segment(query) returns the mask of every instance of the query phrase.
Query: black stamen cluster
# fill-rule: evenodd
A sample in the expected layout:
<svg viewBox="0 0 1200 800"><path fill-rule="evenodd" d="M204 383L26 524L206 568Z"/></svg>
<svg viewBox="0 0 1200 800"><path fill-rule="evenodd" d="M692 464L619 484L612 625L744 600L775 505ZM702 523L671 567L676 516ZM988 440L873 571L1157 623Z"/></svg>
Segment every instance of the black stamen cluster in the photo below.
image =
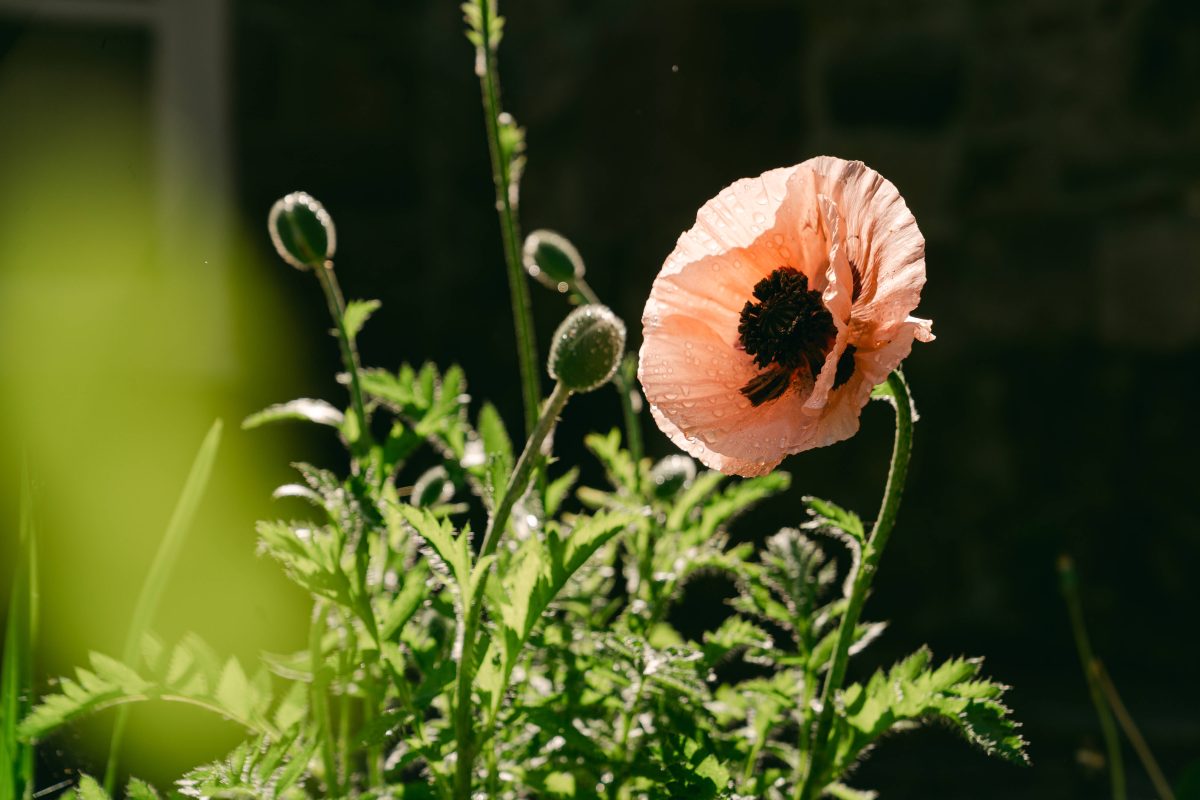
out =
<svg viewBox="0 0 1200 800"><path fill-rule="evenodd" d="M806 276L793 267L780 267L755 285L753 294L757 301L748 301L741 312L738 330L744 350L754 357L755 363L764 369L774 364L790 371L808 366L813 376L818 373L836 336L836 330L831 313L826 309L818 291L810 290Z"/></svg>

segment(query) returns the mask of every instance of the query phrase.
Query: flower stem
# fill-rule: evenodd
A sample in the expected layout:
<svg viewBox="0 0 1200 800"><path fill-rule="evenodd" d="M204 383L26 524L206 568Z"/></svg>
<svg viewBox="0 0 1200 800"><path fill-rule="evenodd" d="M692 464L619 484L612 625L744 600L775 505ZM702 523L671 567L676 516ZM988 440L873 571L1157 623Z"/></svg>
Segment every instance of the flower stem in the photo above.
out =
<svg viewBox="0 0 1200 800"><path fill-rule="evenodd" d="M345 323L345 302L331 261L327 261L321 266L314 266L313 270L316 274L324 294L330 314L334 322L344 367L349 377L352 407L356 418L356 429L351 445L357 455L369 447L370 436L361 387L359 361L355 342L349 335Z"/></svg>
<svg viewBox="0 0 1200 800"><path fill-rule="evenodd" d="M1122 753L1112 711L1106 702L1100 680L1098 662L1093 653L1084 620L1078 589L1078 581L1072 559L1065 555L1060 557L1058 564L1060 587L1067 605L1076 647L1088 686L1090 697L1098 718L1106 747L1113 800L1125 800L1127 793Z"/></svg>
<svg viewBox="0 0 1200 800"><path fill-rule="evenodd" d="M496 54L499 42L492 38L492 26L497 0L483 0L479 5L482 22L479 30L481 39L477 51L482 98L496 198L509 283L520 369L526 433L531 435L537 418L537 406L541 395L529 291L522 266L521 243L512 186L511 163L505 158L500 139L501 100Z"/></svg>
<svg viewBox="0 0 1200 800"><path fill-rule="evenodd" d="M835 697L844 680L849 652L865 600L878 567L880 559L896 521L911 454L913 423L912 405L906 382L901 372L897 369L889 375L887 382L896 412L896 428L892 457L881 510L873 528L864 545L860 564L855 575L847 608L842 618L832 661L821 696L819 717L803 782L795 795L796 800L813 800L824 787L824 773L828 767L826 751L833 721Z"/></svg>
<svg viewBox="0 0 1200 800"><path fill-rule="evenodd" d="M1098 659L1093 659L1092 668L1103 694L1121 727L1147 772L1161 800L1175 800L1175 795L1146 741L1123 702L1102 662Z"/></svg>
<svg viewBox="0 0 1200 800"><path fill-rule="evenodd" d="M455 697L454 724L457 746L454 800L469 800L479 742L474 730L471 694L475 668L476 637L483 610L483 601L490 571L481 576L477 587L459 587L463 594L464 618ZM561 383L557 383L536 421L495 511L489 520L477 561L486 558L495 552L505 529L513 507L527 487L540 454L542 445L552 429L571 394Z"/></svg>

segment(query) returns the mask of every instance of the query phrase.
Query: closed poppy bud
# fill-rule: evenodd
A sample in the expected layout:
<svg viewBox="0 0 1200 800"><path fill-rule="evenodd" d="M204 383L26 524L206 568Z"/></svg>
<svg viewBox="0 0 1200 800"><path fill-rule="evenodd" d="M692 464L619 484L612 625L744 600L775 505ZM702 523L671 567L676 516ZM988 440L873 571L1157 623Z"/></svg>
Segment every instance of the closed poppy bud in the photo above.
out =
<svg viewBox="0 0 1200 800"><path fill-rule="evenodd" d="M575 309L562 322L555 333L548 360L549 375L573 392L587 392L599 387L611 379L620 363L624 350L626 333L624 324L610 309L601 305L589 305Z"/></svg>
<svg viewBox="0 0 1200 800"><path fill-rule="evenodd" d="M547 230L537 230L528 235L524 242L523 255L524 266L528 274L549 288L562 293L567 292L575 281L583 277L585 270L583 260L575 247L564 237L557 233Z"/></svg>
<svg viewBox="0 0 1200 800"><path fill-rule="evenodd" d="M284 261L301 270L314 266L320 266L333 257L336 247L336 234L333 221L322 204L306 192L293 192L278 200L269 212L268 225L270 235L277 252Z"/></svg>

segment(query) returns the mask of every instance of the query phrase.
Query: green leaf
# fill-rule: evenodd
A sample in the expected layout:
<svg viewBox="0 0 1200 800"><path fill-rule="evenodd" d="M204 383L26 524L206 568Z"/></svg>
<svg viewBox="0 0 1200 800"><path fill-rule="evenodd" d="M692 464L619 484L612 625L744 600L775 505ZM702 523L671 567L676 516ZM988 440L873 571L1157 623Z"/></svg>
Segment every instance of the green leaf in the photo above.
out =
<svg viewBox="0 0 1200 800"><path fill-rule="evenodd" d="M812 518L806 527L823 530L830 529L840 532L849 536L860 544L865 543L865 533L862 521L855 513L844 509L832 502L811 496L805 496L803 500Z"/></svg>
<svg viewBox="0 0 1200 800"><path fill-rule="evenodd" d="M305 736L301 730L297 729L278 737L266 736L241 744L225 758L190 771L178 783L180 795L197 798L235 798L249 800L270 800L293 797L293 790L307 776L308 764L316 749L315 739Z"/></svg>
<svg viewBox="0 0 1200 800"><path fill-rule="evenodd" d="M160 797L156 790L149 784L137 778L130 778L125 791L126 800L159 800Z"/></svg>
<svg viewBox="0 0 1200 800"><path fill-rule="evenodd" d="M382 306L379 300L353 300L348 303L343 317L347 335L351 340L355 340L365 324L372 314Z"/></svg>
<svg viewBox="0 0 1200 800"><path fill-rule="evenodd" d="M716 532L718 526L724 525L735 516L766 497L786 490L790 485L790 475L783 472L774 472L767 475L747 479L731 484L718 496L705 504L702 512L700 538L706 539Z"/></svg>
<svg viewBox="0 0 1200 800"><path fill-rule="evenodd" d="M548 519L557 516L563 501L579 478L579 467L573 467L561 476L548 484L545 495L545 512Z"/></svg>
<svg viewBox="0 0 1200 800"><path fill-rule="evenodd" d="M774 645L773 637L762 628L738 616L732 616L723 621L717 629L704 634L704 650L706 662L710 665L714 665L738 650L770 650Z"/></svg>
<svg viewBox="0 0 1200 800"><path fill-rule="evenodd" d="M89 655L90 669L77 668L74 678L61 677L56 693L44 696L41 701L21 723L18 733L24 741L35 742L67 723L110 707L154 699L159 699L196 705L228 718L255 732L272 734L276 730L267 715L271 702L270 682L262 670L253 682L248 680L242 667L231 659L222 665L209 647L193 635L187 635L173 648L169 658L155 656L156 669L139 672L131 666L97 653ZM142 653L155 654L162 649L160 644L141 648Z"/></svg>
<svg viewBox="0 0 1200 800"><path fill-rule="evenodd" d="M485 403L480 411L477 427L485 452L485 463L478 468L482 476L488 500L491 506L503 493L512 471L514 463L513 446L499 413L491 403Z"/></svg>
<svg viewBox="0 0 1200 800"><path fill-rule="evenodd" d="M999 701L1007 687L979 677L981 662L977 659L952 658L934 669L930 667L931 656L927 649L922 648L885 672L877 671L865 685L853 684L844 691L830 746L835 755L829 776L842 775L874 741L889 731L940 720L948 723L968 740L988 753L1019 763L1027 763L1025 740L1017 733L1018 725L1011 719L1009 710Z"/></svg>
<svg viewBox="0 0 1200 800"><path fill-rule="evenodd" d="M110 800L109 796L98 783L95 779L85 774L80 777L80 783L77 790L78 797L82 800Z"/></svg>
<svg viewBox="0 0 1200 800"><path fill-rule="evenodd" d="M354 603L350 577L343 563L343 540L331 529L307 524L263 521L257 525L261 550L279 562L290 579L313 594L333 601L346 608L351 608Z"/></svg>
<svg viewBox="0 0 1200 800"><path fill-rule="evenodd" d="M406 504L390 504L386 512L389 517L397 517L406 523L429 545L432 565L444 575L451 578L457 591L467 591L471 582L472 558L469 545L469 533L465 531L457 535L452 525L448 521L436 519L427 509L414 507Z"/></svg>
<svg viewBox="0 0 1200 800"><path fill-rule="evenodd" d="M504 577L503 591L497 598L502 634L492 640L477 677L477 685L490 696L493 716L498 709L506 686L520 654L541 616L573 577L594 553L635 520L628 514L602 514L581 520L570 531L561 531L556 524L547 527L545 541L533 536L526 540L514 556L515 567Z"/></svg>
<svg viewBox="0 0 1200 800"><path fill-rule="evenodd" d="M284 403L273 405L245 418L242 423L242 428L248 430L279 421L305 421L337 428L341 426L345 420L343 412L327 402L319 399L301 398Z"/></svg>
<svg viewBox="0 0 1200 800"><path fill-rule="evenodd" d="M604 467L610 484L620 492L631 494L636 492L637 482L636 466L628 452L621 447L621 431L614 427L607 435L591 434L585 437L585 445L594 454Z"/></svg>
<svg viewBox="0 0 1200 800"><path fill-rule="evenodd" d="M33 497L28 467L23 464L20 491L19 536L16 566L5 627L3 656L0 662L0 797L17 799L32 795L34 759L33 748L21 741L18 731L18 723L29 711L33 703L33 651L37 634L38 604L37 573L37 539L33 515Z"/></svg>
<svg viewBox="0 0 1200 800"><path fill-rule="evenodd" d="M711 498L712 494L725 478L722 473L714 471L707 471L698 476L676 501L668 517L667 526L668 530L678 530L683 529L690 514L705 501Z"/></svg>

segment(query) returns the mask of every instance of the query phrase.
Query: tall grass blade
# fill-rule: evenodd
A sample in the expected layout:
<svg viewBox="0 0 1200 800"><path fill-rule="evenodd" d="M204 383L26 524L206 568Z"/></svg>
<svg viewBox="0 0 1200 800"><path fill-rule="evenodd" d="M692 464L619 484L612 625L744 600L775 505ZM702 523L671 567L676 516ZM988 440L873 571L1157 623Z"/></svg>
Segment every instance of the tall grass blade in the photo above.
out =
<svg viewBox="0 0 1200 800"><path fill-rule="evenodd" d="M22 469L20 505L18 555L5 628L3 659L0 663L0 800L28 799L32 797L34 782L33 746L21 743L17 737L18 724L33 706L33 654L37 633L38 601L36 539L33 512L33 496L27 463Z"/></svg>
<svg viewBox="0 0 1200 800"><path fill-rule="evenodd" d="M140 592L124 648L123 661L126 665L136 663L140 648L178 558L188 531L191 527L211 473L222 431L222 422L218 419L212 425L195 458L183 490L172 513L164 536ZM111 795L115 787L121 746L129 712L129 706L122 706L118 711L114 725L104 783L106 791Z"/></svg>

